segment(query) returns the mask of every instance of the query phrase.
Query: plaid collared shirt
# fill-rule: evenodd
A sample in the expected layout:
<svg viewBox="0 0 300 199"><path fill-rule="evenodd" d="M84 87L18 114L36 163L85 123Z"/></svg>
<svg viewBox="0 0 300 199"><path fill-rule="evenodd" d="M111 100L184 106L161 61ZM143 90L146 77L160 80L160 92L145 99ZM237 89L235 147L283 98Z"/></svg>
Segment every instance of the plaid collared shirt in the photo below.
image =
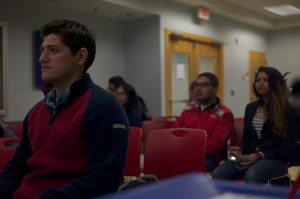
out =
<svg viewBox="0 0 300 199"><path fill-rule="evenodd" d="M70 92L70 89L68 89L63 92L57 98L54 87L46 96L45 101L46 105L51 112L52 117L54 115L55 115L62 106L67 100L69 96Z"/></svg>

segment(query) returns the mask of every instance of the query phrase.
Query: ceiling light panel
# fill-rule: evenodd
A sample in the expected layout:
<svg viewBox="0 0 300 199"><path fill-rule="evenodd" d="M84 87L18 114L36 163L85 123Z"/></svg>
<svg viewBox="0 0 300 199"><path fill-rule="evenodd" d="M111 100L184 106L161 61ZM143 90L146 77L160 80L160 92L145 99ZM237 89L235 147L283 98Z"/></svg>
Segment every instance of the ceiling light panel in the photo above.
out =
<svg viewBox="0 0 300 199"><path fill-rule="evenodd" d="M272 13L282 16L283 16L300 15L300 9L297 8L293 6L288 4L283 4L285 5L274 6L270 6L264 7L262 8Z"/></svg>

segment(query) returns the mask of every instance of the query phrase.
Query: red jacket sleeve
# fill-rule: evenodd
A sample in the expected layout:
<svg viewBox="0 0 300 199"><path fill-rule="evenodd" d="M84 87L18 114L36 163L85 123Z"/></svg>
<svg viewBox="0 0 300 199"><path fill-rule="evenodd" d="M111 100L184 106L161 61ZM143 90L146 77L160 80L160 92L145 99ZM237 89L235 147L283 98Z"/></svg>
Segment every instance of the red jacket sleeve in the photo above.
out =
<svg viewBox="0 0 300 199"><path fill-rule="evenodd" d="M225 145L226 145L229 138L230 137L233 130L234 120L233 114L230 112L226 112L215 127L212 133L212 136L207 140L206 151L206 155L220 154L220 153Z"/></svg>

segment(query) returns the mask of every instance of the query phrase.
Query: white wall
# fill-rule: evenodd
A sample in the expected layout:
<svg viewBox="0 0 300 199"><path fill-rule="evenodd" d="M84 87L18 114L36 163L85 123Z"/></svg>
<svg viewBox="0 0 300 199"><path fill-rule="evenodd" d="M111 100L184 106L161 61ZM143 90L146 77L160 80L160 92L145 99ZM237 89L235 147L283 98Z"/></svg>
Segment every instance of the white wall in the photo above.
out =
<svg viewBox="0 0 300 199"><path fill-rule="evenodd" d="M149 17L142 19L134 20L126 22L124 27L125 31L125 53L125 76L127 81L134 86L139 96L143 98L149 110L149 114L153 116L159 116L161 113L161 94L160 90L161 88L160 69L161 67L160 62L161 58L160 51L160 32L159 19L158 15L153 17Z"/></svg>
<svg viewBox="0 0 300 199"><path fill-rule="evenodd" d="M269 64L279 69L283 73L288 72L292 72L287 75L288 83L289 87L296 78L300 78L300 49L299 51L300 45L300 27L296 28L293 28L280 30L272 31L269 38L269 51L268 49L269 54L268 59L269 57Z"/></svg>
<svg viewBox="0 0 300 199"><path fill-rule="evenodd" d="M43 98L42 92L34 86L34 69L33 32L46 22L58 18L64 18L76 20L84 23L97 34L97 52L95 60L89 71L95 83L105 88L107 87L108 78L116 74L124 75L124 56L123 33L123 27L121 22L115 20L83 14L65 10L56 9L34 5L22 5L19 0L18 5L12 0L2 0L0 8L0 21L6 22L8 27L8 52L6 72L6 114L4 119L9 120L22 120L30 108L36 103Z"/></svg>

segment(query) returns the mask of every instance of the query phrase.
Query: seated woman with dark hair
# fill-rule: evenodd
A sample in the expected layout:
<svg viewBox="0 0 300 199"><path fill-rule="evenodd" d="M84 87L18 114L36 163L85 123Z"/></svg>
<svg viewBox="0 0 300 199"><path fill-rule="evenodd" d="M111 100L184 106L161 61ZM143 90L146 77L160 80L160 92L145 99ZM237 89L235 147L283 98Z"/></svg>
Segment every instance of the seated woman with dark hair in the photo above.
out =
<svg viewBox="0 0 300 199"><path fill-rule="evenodd" d="M122 85L126 83L123 77L118 75L114 76L111 76L113 77L109 78L107 90L112 94L116 96L117 88ZM136 93L137 97L137 105L136 112L142 122L148 118L148 110L145 102L142 97L137 94Z"/></svg>
<svg viewBox="0 0 300 199"><path fill-rule="evenodd" d="M131 126L140 127L141 125L141 120L137 113L138 105L138 101L136 93L134 87L133 87L129 84L126 83L119 86L116 91L116 95L117 99L123 107L127 115L130 125Z"/></svg>
<svg viewBox="0 0 300 199"><path fill-rule="evenodd" d="M243 136L242 143L238 146L230 146L230 153L234 157L216 168L211 175L213 179L233 180L243 175L246 183L265 183L270 179L275 177L282 176L286 174L291 163L296 147L296 142L300 132L299 120L294 115L290 108L289 102L290 98L290 94L283 75L275 68L266 66L260 66L257 70L253 84L253 91L257 97L257 101L252 102L247 105L245 109Z"/></svg>

